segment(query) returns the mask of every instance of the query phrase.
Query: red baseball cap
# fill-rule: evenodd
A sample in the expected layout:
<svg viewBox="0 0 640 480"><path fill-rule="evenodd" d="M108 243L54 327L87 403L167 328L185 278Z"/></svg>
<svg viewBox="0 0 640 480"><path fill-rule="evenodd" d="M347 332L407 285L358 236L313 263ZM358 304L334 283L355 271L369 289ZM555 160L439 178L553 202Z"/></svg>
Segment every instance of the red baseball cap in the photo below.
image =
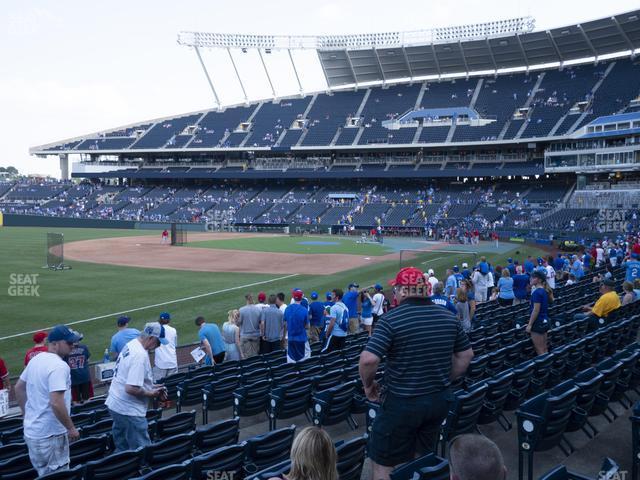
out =
<svg viewBox="0 0 640 480"><path fill-rule="evenodd" d="M400 270L397 274L395 278L389 281L389 284L393 286L397 285L406 286L412 286L421 285L425 283L424 275L422 271L417 268L413 267L405 267Z"/></svg>
<svg viewBox="0 0 640 480"><path fill-rule="evenodd" d="M48 335L47 332L42 331L38 331L40 332L36 332L33 336L33 339L34 343L41 343L46 339Z"/></svg>
<svg viewBox="0 0 640 480"><path fill-rule="evenodd" d="M292 294L292 296L295 301L299 301L303 299L303 292L300 290L294 290Z"/></svg>
<svg viewBox="0 0 640 480"><path fill-rule="evenodd" d="M264 292L259 292L258 295L258 301L260 302L264 302L266 299L266 293Z"/></svg>

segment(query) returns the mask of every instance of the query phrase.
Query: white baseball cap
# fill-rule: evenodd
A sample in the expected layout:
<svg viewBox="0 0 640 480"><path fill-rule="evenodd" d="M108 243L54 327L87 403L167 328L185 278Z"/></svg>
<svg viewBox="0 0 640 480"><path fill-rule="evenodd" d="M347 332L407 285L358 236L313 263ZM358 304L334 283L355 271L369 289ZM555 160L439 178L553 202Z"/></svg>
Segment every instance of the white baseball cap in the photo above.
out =
<svg viewBox="0 0 640 480"><path fill-rule="evenodd" d="M468 264L465 262L463 263L462 264L462 268L468 268Z"/></svg>
<svg viewBox="0 0 640 480"><path fill-rule="evenodd" d="M429 269L428 271L428 275L434 275L434 271L433 269Z"/></svg>

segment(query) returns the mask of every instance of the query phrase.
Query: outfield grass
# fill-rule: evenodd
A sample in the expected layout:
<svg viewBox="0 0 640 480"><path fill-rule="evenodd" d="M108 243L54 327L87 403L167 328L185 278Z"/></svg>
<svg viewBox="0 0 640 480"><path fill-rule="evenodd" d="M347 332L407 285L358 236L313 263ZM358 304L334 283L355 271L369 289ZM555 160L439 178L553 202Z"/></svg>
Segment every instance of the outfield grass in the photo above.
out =
<svg viewBox="0 0 640 480"><path fill-rule="evenodd" d="M58 323L67 323L107 315L105 318L79 324L75 328L83 333L95 361L100 359L115 330L115 313L144 308L131 314L133 326L139 328L147 321L156 320L160 312L166 310L172 314L172 324L177 328L181 344L193 342L197 337L193 319L198 315L204 315L208 320L220 323L226 320L226 311L242 306L244 293L264 290L269 293L288 292L295 286L307 292L315 290L322 294L336 287L343 287L354 281L364 285L378 283L385 285L398 269L398 260L391 260L332 275L322 276L297 275L285 280L277 280L280 276L260 274L191 272L114 266L70 261L71 271L51 271L41 268L45 261L45 234L48 229L4 227L0 230L0 251L2 255L0 266L0 304L2 308L2 337L52 326ZM0 357L4 358L13 377L20 373L25 350L32 346L31 334L0 341ZM55 231L64 233L66 241L134 235L158 235L160 232L139 230L57 229ZM21 297L9 296L11 274L38 274L38 297ZM431 256L421 254L418 265L424 269L433 268L441 279L445 268L467 259L455 254L436 253ZM538 256L539 250L521 245L514 245L512 250L499 255L486 254L495 265L502 263L517 250L521 251L518 259L529 254ZM222 290L229 290L198 298L161 306L144 307ZM273 240L288 240L265 237L254 240L256 250L264 251L260 239L273 246ZM364 254L361 248L369 245L355 245L358 255ZM260 285L244 288L235 288L258 282L266 282ZM237 245L238 238L230 241ZM300 237L290 237L300 242Z"/></svg>
<svg viewBox="0 0 640 480"><path fill-rule="evenodd" d="M281 253L316 254L349 254L375 256L379 256L391 253L392 249L379 244L369 243L362 244L357 242L357 237L345 239L339 236L288 236L240 238L189 242L187 247L242 250ZM312 242L327 243L327 245L310 245L305 242Z"/></svg>

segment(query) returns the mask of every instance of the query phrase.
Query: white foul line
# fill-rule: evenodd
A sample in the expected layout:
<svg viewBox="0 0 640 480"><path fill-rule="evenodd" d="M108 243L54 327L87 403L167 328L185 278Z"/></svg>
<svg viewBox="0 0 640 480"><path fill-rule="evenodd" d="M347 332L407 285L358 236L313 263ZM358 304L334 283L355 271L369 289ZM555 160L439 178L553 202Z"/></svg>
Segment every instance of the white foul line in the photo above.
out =
<svg viewBox="0 0 640 480"><path fill-rule="evenodd" d="M432 259L421 262L422 265L424 265L429 263L434 262L438 260L446 258L447 257L439 257Z"/></svg>
<svg viewBox="0 0 640 480"><path fill-rule="evenodd" d="M85 323L105 318L118 316L124 314L148 309L186 301L227 292L251 287L272 282L288 279L300 275L298 274L291 274L285 276L239 286L224 289L179 299L127 310L94 317L77 321L64 323L68 326ZM42 330L48 330L54 327L53 326L31 331L15 334L3 337L0 337L0 341L1 341L26 335L30 335Z"/></svg>

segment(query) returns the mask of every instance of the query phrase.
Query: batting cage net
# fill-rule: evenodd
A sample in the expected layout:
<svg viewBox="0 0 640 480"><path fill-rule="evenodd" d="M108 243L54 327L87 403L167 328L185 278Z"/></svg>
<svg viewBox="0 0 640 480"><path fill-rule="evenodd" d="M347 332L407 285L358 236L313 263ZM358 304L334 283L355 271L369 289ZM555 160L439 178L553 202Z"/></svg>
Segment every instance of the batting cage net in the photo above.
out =
<svg viewBox="0 0 640 480"><path fill-rule="evenodd" d="M181 246L187 244L187 231L182 225L174 224L171 225L171 245L176 246Z"/></svg>
<svg viewBox="0 0 640 480"><path fill-rule="evenodd" d="M47 233L46 269L47 268L54 270L59 270L70 269L70 266L64 264L64 235L60 233Z"/></svg>
<svg viewBox="0 0 640 480"><path fill-rule="evenodd" d="M476 264L478 256L477 252L462 250L425 250L403 249L399 251L399 269L410 266L425 270L431 268L431 264L444 259L450 259L451 265L461 265L461 263L466 262L471 266Z"/></svg>

